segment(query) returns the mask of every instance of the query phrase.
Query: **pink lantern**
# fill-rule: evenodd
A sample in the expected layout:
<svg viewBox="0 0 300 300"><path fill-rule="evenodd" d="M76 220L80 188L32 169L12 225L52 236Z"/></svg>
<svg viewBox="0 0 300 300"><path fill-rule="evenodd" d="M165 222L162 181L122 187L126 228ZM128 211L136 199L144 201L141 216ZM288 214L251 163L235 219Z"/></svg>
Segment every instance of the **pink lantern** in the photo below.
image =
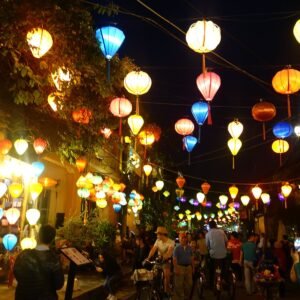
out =
<svg viewBox="0 0 300 300"><path fill-rule="evenodd" d="M194 130L194 126L193 122L189 119L185 118L183 118L179 120L175 123L175 131L179 134L184 136L192 134Z"/></svg>

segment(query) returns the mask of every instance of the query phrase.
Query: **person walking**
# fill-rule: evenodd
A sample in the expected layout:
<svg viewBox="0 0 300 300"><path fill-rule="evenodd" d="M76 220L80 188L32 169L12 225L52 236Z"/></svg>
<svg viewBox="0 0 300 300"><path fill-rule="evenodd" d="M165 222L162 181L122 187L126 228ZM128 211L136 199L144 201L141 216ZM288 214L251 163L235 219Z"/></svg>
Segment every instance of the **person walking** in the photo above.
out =
<svg viewBox="0 0 300 300"><path fill-rule="evenodd" d="M171 300L185 300L190 298L191 291L192 285L192 277L194 270L194 261L193 252L192 248L188 244L188 236L184 233L179 234L179 240L180 244L176 246L173 255L174 275L175 273L174 280L174 295Z"/></svg>
<svg viewBox="0 0 300 300"><path fill-rule="evenodd" d="M42 225L38 233L39 243L35 249L27 249L22 251L17 257L14 266L14 275L17 281L17 285L15 293L15 300L57 300L58 298L56 291L62 288L64 283L64 275L59 258L49 247L54 240L56 233L55 228L50 225Z"/></svg>

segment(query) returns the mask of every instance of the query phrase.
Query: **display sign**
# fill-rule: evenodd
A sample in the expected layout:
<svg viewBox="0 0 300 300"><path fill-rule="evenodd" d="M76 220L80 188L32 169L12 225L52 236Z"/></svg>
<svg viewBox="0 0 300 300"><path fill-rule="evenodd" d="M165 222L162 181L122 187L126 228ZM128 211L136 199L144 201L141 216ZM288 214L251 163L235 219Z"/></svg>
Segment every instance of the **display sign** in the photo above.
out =
<svg viewBox="0 0 300 300"><path fill-rule="evenodd" d="M91 261L87 258L80 252L75 248L69 247L71 248L62 248L60 249L61 251L67 258L78 266L79 266L91 263Z"/></svg>

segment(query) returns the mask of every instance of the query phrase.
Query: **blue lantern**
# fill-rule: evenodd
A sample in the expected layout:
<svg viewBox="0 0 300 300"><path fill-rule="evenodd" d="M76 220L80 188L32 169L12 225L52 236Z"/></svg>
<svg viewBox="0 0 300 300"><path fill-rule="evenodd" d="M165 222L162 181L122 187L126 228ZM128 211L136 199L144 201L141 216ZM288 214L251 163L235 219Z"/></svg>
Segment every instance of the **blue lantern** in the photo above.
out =
<svg viewBox="0 0 300 300"><path fill-rule="evenodd" d="M12 234L6 234L3 238L3 240L2 241L4 246L7 251L11 251L15 246L17 242L17 240L18 240L16 235Z"/></svg>
<svg viewBox="0 0 300 300"><path fill-rule="evenodd" d="M193 116L195 120L199 126L198 132L198 143L200 143L200 138L201 128L200 126L203 125L206 120L208 116L209 110L209 105L207 102L203 101L198 101L192 105L191 111Z"/></svg>
<svg viewBox="0 0 300 300"><path fill-rule="evenodd" d="M121 207L123 207L119 204L113 204L113 208L116 213L119 213L121 211Z"/></svg>
<svg viewBox="0 0 300 300"><path fill-rule="evenodd" d="M123 42L125 38L123 31L113 26L106 26L96 30L96 38L99 44L101 50L105 57L108 61L107 66L107 76L108 82L110 79L110 66L109 62L119 49Z"/></svg>
<svg viewBox="0 0 300 300"><path fill-rule="evenodd" d="M34 162L31 164L33 168L33 173L34 171L35 176L39 177L43 172L45 168L45 165L41 162L38 161Z"/></svg>
<svg viewBox="0 0 300 300"><path fill-rule="evenodd" d="M197 143L197 138L193 136L186 136L183 138L183 142L184 146L189 153L188 161L188 165L190 165L190 153L194 148Z"/></svg>
<svg viewBox="0 0 300 300"><path fill-rule="evenodd" d="M273 128L273 134L278 138L284 139L285 138L289 137L293 132L293 126L288 122L279 122L275 124Z"/></svg>

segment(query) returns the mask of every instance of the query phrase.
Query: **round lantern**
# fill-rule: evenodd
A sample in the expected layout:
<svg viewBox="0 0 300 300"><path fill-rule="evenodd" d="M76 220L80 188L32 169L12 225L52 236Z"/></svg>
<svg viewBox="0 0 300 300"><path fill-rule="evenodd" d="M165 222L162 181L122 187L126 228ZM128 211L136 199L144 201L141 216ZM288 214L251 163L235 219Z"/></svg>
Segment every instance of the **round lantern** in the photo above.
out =
<svg viewBox="0 0 300 300"><path fill-rule="evenodd" d="M77 168L80 173L83 172L83 171L85 168L87 164L87 162L86 158L82 157L80 157L76 159L75 163Z"/></svg>
<svg viewBox="0 0 300 300"><path fill-rule="evenodd" d="M276 73L272 80L272 85L275 91L278 93L287 95L288 115L288 117L291 117L291 108L289 95L298 92L300 89L300 71L296 70L289 67L287 68L282 70Z"/></svg>
<svg viewBox="0 0 300 300"><path fill-rule="evenodd" d="M116 213L119 213L121 210L122 206L119 204L113 204L113 208Z"/></svg>
<svg viewBox="0 0 300 300"><path fill-rule="evenodd" d="M6 218L9 224L11 225L15 224L18 220L20 216L20 210L16 208L11 208L7 210L6 209L5 214Z"/></svg>
<svg viewBox="0 0 300 300"><path fill-rule="evenodd" d="M43 185L40 183L31 183L29 187L30 194L33 201L35 201L39 196L43 190Z"/></svg>
<svg viewBox="0 0 300 300"><path fill-rule="evenodd" d="M157 180L155 183L156 188L157 186L158 191L162 190L164 186L164 182L161 180Z"/></svg>
<svg viewBox="0 0 300 300"><path fill-rule="evenodd" d="M242 196L241 197L241 201L244 206L247 206L248 205L250 201L250 197L248 195L244 195Z"/></svg>
<svg viewBox="0 0 300 300"><path fill-rule="evenodd" d="M3 156L4 155L8 154L10 150L12 147L12 142L8 139L4 139L0 141L0 152Z"/></svg>
<svg viewBox="0 0 300 300"><path fill-rule="evenodd" d="M209 109L209 105L207 102L203 101L200 101L193 104L191 110L193 116L196 122L199 126L198 133L198 144L200 141L200 133L201 127L204 123L208 116Z"/></svg>
<svg viewBox="0 0 300 300"><path fill-rule="evenodd" d="M194 130L194 126L193 122L189 119L185 118L183 118L179 120L175 123L175 131L179 134L184 136L192 134Z"/></svg>
<svg viewBox="0 0 300 300"><path fill-rule="evenodd" d="M295 24L293 29L293 33L298 43L300 43L300 18Z"/></svg>
<svg viewBox="0 0 300 300"><path fill-rule="evenodd" d="M150 77L146 72L140 71L130 71L132 72L128 73L124 79L124 86L127 91L131 94L138 96L142 95L148 92L151 87L152 83L152 81Z"/></svg>
<svg viewBox="0 0 300 300"><path fill-rule="evenodd" d="M7 234L3 236L2 242L4 246L7 251L12 251L16 244L17 244L17 240L18 240L16 235L12 234Z"/></svg>
<svg viewBox="0 0 300 300"><path fill-rule="evenodd" d="M262 193L261 195L261 199L263 203L264 205L265 203L265 205L270 203L271 199L270 200L270 195L267 193Z"/></svg>
<svg viewBox="0 0 300 300"><path fill-rule="evenodd" d="M35 161L37 162L32 162L31 167L32 165L34 175L38 177L42 174L45 168L45 167L44 163L43 163L39 161Z"/></svg>
<svg viewBox="0 0 300 300"><path fill-rule="evenodd" d="M0 198L2 198L6 192L7 190L7 186L4 182L0 182Z"/></svg>
<svg viewBox="0 0 300 300"><path fill-rule="evenodd" d="M234 155L235 156L236 156L240 149L242 145L242 142L237 138L230 138L232 139L228 140L227 144L232 154L232 169L236 168L235 167Z"/></svg>
<svg viewBox="0 0 300 300"><path fill-rule="evenodd" d="M96 202L96 204L98 207L103 209L104 208L107 206L107 201L104 199L97 199Z"/></svg>
<svg viewBox="0 0 300 300"><path fill-rule="evenodd" d="M199 203L203 203L205 199L205 194L200 192L199 191L196 195L196 197Z"/></svg>
<svg viewBox="0 0 300 300"><path fill-rule="evenodd" d="M36 225L40 217L40 211L38 209L32 208L33 209L28 209L26 212L26 218L29 224L32 225Z"/></svg>
<svg viewBox="0 0 300 300"><path fill-rule="evenodd" d="M81 188L77 190L77 193L79 197L85 199L89 197L90 195L90 190L85 188Z"/></svg>
<svg viewBox="0 0 300 300"><path fill-rule="evenodd" d="M155 137L153 133L151 132L149 132L144 130L140 132L138 136L139 141L142 145L146 146L151 145L155 142Z"/></svg>
<svg viewBox="0 0 300 300"><path fill-rule="evenodd" d="M182 189L186 182L185 178L183 176L179 176L176 178L176 182L179 188Z"/></svg>
<svg viewBox="0 0 300 300"><path fill-rule="evenodd" d="M203 73L202 73L197 77L196 82L198 88L201 93L206 101L212 101L219 88L220 88L221 82L220 76L213 72L205 72Z"/></svg>
<svg viewBox="0 0 300 300"><path fill-rule="evenodd" d="M116 98L111 101L109 109L111 113L115 116L120 118L128 116L131 113L132 109L132 105L130 101L128 99L124 98Z"/></svg>
<svg viewBox="0 0 300 300"><path fill-rule="evenodd" d="M14 142L14 146L16 151L19 155L23 155L26 151L28 147L28 142L24 139L18 139Z"/></svg>
<svg viewBox="0 0 300 300"><path fill-rule="evenodd" d="M41 58L44 55L49 51L53 44L52 36L51 35L47 30L40 28L35 28L33 29L27 33L27 42L31 51L33 56L37 58Z"/></svg>
<svg viewBox="0 0 300 300"><path fill-rule="evenodd" d="M234 185L229 187L229 191L230 195L233 200L235 199L238 193L239 189Z"/></svg>
<svg viewBox="0 0 300 300"><path fill-rule="evenodd" d="M294 128L294 132L298 138L299 136L300 138L300 126L298 125L297 124Z"/></svg>
<svg viewBox="0 0 300 300"><path fill-rule="evenodd" d="M34 149L37 155L38 154L42 154L46 148L47 146L47 141L45 141L45 140L41 138L38 138L34 140L33 145Z"/></svg>
<svg viewBox="0 0 300 300"><path fill-rule="evenodd" d="M289 196L292 190L292 186L287 182L285 183L281 186L281 194L284 196L285 208L287 208L287 199Z"/></svg>
<svg viewBox="0 0 300 300"><path fill-rule="evenodd" d="M265 126L265 122L272 120L276 115L276 108L272 103L264 101L260 101L259 103L255 104L252 108L252 116L255 120L263 123L263 137L264 141L266 139Z"/></svg>
<svg viewBox="0 0 300 300"><path fill-rule="evenodd" d="M10 184L8 188L9 194L10 194L12 198L19 198L23 191L23 185L19 183L14 183Z"/></svg>
<svg viewBox="0 0 300 300"><path fill-rule="evenodd" d="M211 187L211 186L208 182L204 182L201 184L201 188L204 194L206 195L209 191Z"/></svg>
<svg viewBox="0 0 300 300"><path fill-rule="evenodd" d="M89 109L85 108L80 108L72 112L72 117L75 122L82 124L88 124L90 120L91 116L92 118L92 113Z"/></svg>
<svg viewBox="0 0 300 300"><path fill-rule="evenodd" d="M228 200L228 196L224 195L220 195L219 198L219 200L222 206L225 206Z"/></svg>
<svg viewBox="0 0 300 300"><path fill-rule="evenodd" d="M138 134L144 124L144 120L143 117L137 114L133 114L135 115L131 115L128 119L128 124L133 134L136 135Z"/></svg>
<svg viewBox="0 0 300 300"><path fill-rule="evenodd" d="M289 149L289 143L287 141L280 139L276 140L272 143L272 149L275 153L280 154L287 152Z"/></svg>
<svg viewBox="0 0 300 300"><path fill-rule="evenodd" d="M232 138L237 140L243 131L243 124L237 120L234 120L228 124L228 131Z"/></svg>
<svg viewBox="0 0 300 300"><path fill-rule="evenodd" d="M291 124L288 122L277 122L273 127L273 133L277 138L282 139L289 137L293 132L293 128Z"/></svg>
<svg viewBox="0 0 300 300"><path fill-rule="evenodd" d="M22 239L20 245L21 243L21 246L22 250L29 249L34 249L37 245L37 241L33 238L29 238L27 237Z"/></svg>

